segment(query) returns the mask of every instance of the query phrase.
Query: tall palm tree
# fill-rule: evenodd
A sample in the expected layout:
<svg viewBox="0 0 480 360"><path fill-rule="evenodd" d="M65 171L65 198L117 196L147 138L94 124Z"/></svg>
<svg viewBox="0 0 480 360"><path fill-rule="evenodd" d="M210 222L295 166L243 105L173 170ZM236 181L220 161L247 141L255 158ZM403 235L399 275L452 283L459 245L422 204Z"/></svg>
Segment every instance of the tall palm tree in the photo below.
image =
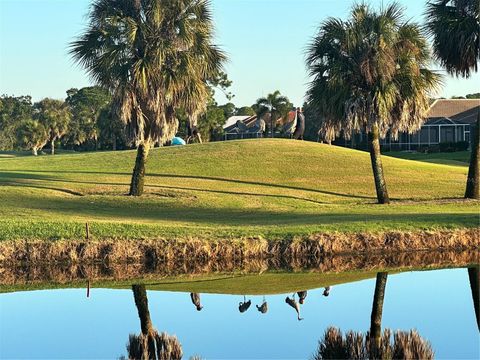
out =
<svg viewBox="0 0 480 360"><path fill-rule="evenodd" d="M175 134L178 123L174 112L181 107L185 107L190 114L201 112L206 101L206 81L221 70L226 57L213 43L213 23L209 0L95 0L90 11L90 23L84 34L71 44L71 53L78 62L87 69L92 78L100 85L110 89L113 95L113 108L118 115L127 125L129 137L136 143L138 150L130 188L130 195L137 196L143 195L145 164L152 142L170 140Z"/></svg>
<svg viewBox="0 0 480 360"><path fill-rule="evenodd" d="M433 48L435 56L451 75L462 76L467 79L474 72L478 72L478 63L480 59L480 2L476 0L436 0L428 2L426 14L427 18L427 27L433 37ZM480 199L479 183L480 165L480 109L476 125L473 130L471 156L466 188L465 198Z"/></svg>
<svg viewBox="0 0 480 360"><path fill-rule="evenodd" d="M256 102L255 106L257 110L257 116L262 117L268 113L270 117L270 128L271 136L273 139L275 128L276 120L286 116L293 105L286 96L281 95L280 91L277 90L273 93L269 94L265 97L259 98Z"/></svg>
<svg viewBox="0 0 480 360"><path fill-rule="evenodd" d="M428 44L419 26L404 20L404 10L396 2L376 12L364 4L354 6L347 21L334 18L327 19L321 26L318 34L309 46L306 60L312 80L307 95L309 103L323 119L321 127L325 140L330 141L342 133L348 139L353 132L366 131L369 135L370 154L378 201L382 204L390 202L380 154L380 139L390 132L391 136L397 137L399 132L413 132L419 129L425 120L429 106L429 93L439 86L440 76L426 69L430 59Z"/></svg>

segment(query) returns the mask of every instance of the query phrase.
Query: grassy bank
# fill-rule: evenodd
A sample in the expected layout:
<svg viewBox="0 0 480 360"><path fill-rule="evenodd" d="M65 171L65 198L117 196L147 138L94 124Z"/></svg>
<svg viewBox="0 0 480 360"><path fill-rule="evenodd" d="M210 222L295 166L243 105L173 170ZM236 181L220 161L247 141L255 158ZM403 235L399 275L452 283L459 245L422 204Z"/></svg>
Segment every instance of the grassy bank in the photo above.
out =
<svg viewBox="0 0 480 360"><path fill-rule="evenodd" d="M134 199L126 196L135 155L133 151L58 155L54 156L0 158L0 239L79 239L84 237L85 222L89 222L93 238L213 238L262 237L278 239L329 232L370 232L451 229L478 227L478 202L460 200L464 191L467 167L412 161L389 157L384 158L385 172L393 204L388 206L375 205L375 191L368 153L320 144L285 140L257 140L224 142L152 150L147 166L146 196Z"/></svg>

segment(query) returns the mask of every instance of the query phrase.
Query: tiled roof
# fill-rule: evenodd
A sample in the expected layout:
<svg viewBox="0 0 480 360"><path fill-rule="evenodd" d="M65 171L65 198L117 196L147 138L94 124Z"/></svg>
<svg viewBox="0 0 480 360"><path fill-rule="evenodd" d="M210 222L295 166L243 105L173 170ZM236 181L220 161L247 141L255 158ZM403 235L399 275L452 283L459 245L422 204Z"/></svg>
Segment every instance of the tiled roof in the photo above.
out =
<svg viewBox="0 0 480 360"><path fill-rule="evenodd" d="M430 108L429 119L428 123L432 124L440 119L450 119L453 123L462 124L471 124L476 122L479 110L480 110L480 99L439 99L434 102Z"/></svg>

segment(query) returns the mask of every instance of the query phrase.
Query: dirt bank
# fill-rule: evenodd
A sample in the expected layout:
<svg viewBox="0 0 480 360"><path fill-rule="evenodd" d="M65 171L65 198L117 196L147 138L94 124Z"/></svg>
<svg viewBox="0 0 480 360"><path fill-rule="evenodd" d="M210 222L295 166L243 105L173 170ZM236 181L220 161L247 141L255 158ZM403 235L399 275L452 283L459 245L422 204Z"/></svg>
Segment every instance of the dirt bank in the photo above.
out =
<svg viewBox="0 0 480 360"><path fill-rule="evenodd" d="M160 264L192 262L226 262L236 264L248 260L261 260L268 259L284 264L293 264L298 258L303 263L307 261L316 261L332 255L390 254L415 251L460 250L480 250L480 228L475 229L409 232L388 232L376 234L359 233L355 234L338 233L313 235L307 238L296 238L280 241L250 238L233 240L229 239L223 240L194 239L172 240L163 239L151 240L121 240L35 241L0 241L0 265L37 264L47 263L78 264L104 263L108 264L125 263L146 264L151 267Z"/></svg>

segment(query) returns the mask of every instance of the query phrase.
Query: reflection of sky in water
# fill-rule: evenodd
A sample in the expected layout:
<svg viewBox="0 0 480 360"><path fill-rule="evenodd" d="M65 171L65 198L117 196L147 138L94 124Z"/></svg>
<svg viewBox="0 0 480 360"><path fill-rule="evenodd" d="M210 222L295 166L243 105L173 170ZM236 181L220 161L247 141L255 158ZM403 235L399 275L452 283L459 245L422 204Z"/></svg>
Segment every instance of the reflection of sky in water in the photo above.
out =
<svg viewBox="0 0 480 360"><path fill-rule="evenodd" d="M203 311L197 312L190 300L189 294L148 291L149 306L153 324L158 330L177 335L183 346L185 358L197 354L207 359L224 358L309 358L316 348L318 340L330 324L345 330L367 331L369 326L375 279L332 287L329 298L322 296L323 289L310 291L301 311L305 321L298 322L294 310L285 303L285 295L266 297L269 307L268 314L260 314L254 306L262 302L262 296L253 296L251 308L244 314L238 313L238 303L243 300L243 296L210 295L202 294ZM43 291L0 295L0 358L111 358L126 354L125 347L129 333L140 333L140 325L131 290L113 291L92 289L90 300L85 298L85 290ZM384 306L383 327L407 330L416 327L422 336L432 343L437 358L479 358L479 338L466 269L395 274L388 277Z"/></svg>

